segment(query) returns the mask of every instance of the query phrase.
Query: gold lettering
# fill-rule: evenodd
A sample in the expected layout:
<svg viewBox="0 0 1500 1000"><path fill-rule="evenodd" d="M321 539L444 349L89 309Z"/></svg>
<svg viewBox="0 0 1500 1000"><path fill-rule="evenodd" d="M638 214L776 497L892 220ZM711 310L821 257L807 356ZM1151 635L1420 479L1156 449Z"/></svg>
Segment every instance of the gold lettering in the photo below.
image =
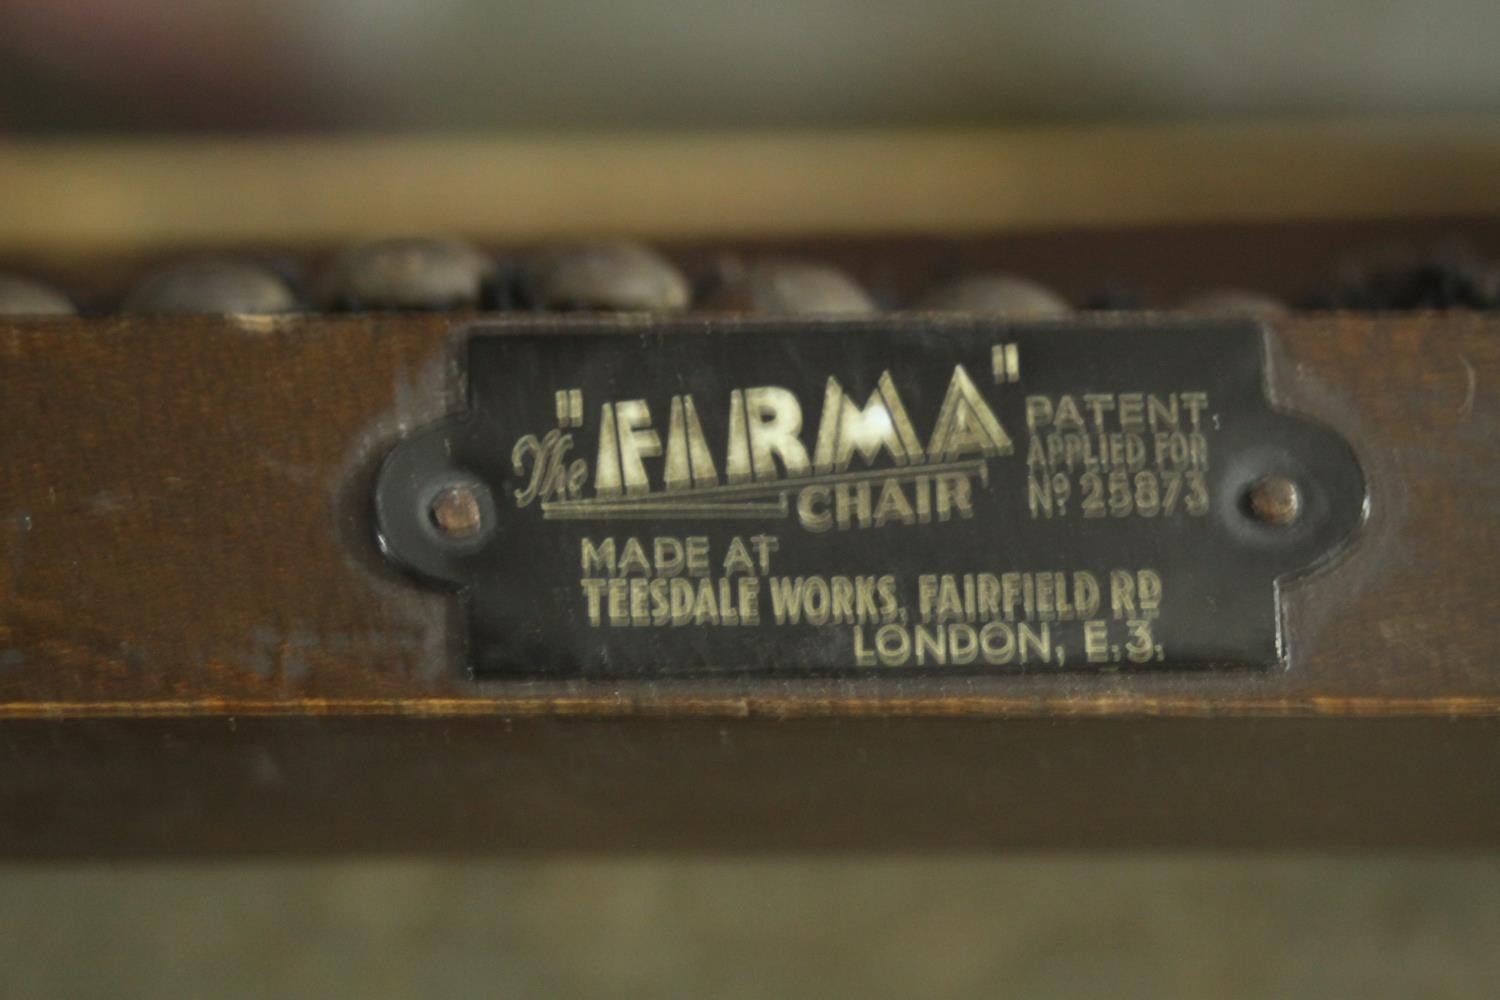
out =
<svg viewBox="0 0 1500 1000"><path fill-rule="evenodd" d="M1013 450L1012 441L961 365L956 365L927 449L928 459L936 461L953 461L969 454L989 456L1010 454Z"/></svg>
<svg viewBox="0 0 1500 1000"><path fill-rule="evenodd" d="M760 481L778 478L777 458L788 476L805 475L810 470L806 449L798 437L802 428L802 416L800 406L794 394L781 387L765 386L745 390L745 403L747 411L749 444L754 478Z"/></svg>

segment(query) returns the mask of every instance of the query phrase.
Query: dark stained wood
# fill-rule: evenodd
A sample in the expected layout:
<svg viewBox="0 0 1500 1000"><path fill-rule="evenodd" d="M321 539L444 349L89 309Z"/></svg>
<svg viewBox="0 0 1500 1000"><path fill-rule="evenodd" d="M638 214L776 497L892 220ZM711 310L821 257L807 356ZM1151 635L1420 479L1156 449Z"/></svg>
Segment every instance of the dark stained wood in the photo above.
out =
<svg viewBox="0 0 1500 1000"><path fill-rule="evenodd" d="M449 602L407 586L381 563L372 546L369 487L374 463L401 431L455 407L451 317L399 316L187 321L91 320L0 324L0 853L31 855L341 849L920 846L1303 843L1500 843L1500 802L1490 792L1500 751L1500 318L1455 315L1301 317L1280 326L1273 389L1285 403L1334 425L1356 446L1371 484L1371 517L1357 546L1337 565L1287 589L1292 665L1275 673L1027 676L920 680L469 683L452 662Z"/></svg>
<svg viewBox="0 0 1500 1000"><path fill-rule="evenodd" d="M1492 792L1500 755L1500 720L1423 718L772 719L362 718L303 716L276 718L103 719L7 722L0 730L0 852L11 858L365 852L780 851L1336 847L1493 848L1500 835L1500 802Z"/></svg>

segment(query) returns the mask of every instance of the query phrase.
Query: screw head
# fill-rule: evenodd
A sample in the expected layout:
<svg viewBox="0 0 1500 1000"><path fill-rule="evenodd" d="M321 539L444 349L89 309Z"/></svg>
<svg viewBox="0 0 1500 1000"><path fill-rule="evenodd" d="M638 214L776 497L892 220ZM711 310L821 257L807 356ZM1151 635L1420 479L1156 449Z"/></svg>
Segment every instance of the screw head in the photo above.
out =
<svg viewBox="0 0 1500 1000"><path fill-rule="evenodd" d="M138 314L230 314L263 315L292 312L300 307L297 298L285 281L271 270L253 261L234 258L209 256L185 260L153 272L136 285L122 305L123 312Z"/></svg>
<svg viewBox="0 0 1500 1000"><path fill-rule="evenodd" d="M1281 476L1268 476L1252 484L1248 492L1247 499L1250 512L1258 521L1275 526L1286 526L1295 522L1300 515L1301 503L1300 491L1292 480Z"/></svg>
<svg viewBox="0 0 1500 1000"><path fill-rule="evenodd" d="M1010 274L990 273L973 275L939 288L926 296L919 304L921 308L946 311L989 313L1017 318L1042 319L1068 315L1072 310L1068 303L1051 290L1037 283Z"/></svg>
<svg viewBox="0 0 1500 1000"><path fill-rule="evenodd" d="M327 307L357 310L424 310L473 309L482 305L486 287L495 274L495 263L487 254L461 240L437 237L400 237L359 243L345 250L322 275L318 287L318 297Z"/></svg>
<svg viewBox="0 0 1500 1000"><path fill-rule="evenodd" d="M73 315L76 311L71 301L61 293L43 284L12 274L0 273L0 316L52 316Z"/></svg>
<svg viewBox="0 0 1500 1000"><path fill-rule="evenodd" d="M444 487L434 496L429 506L429 515L433 524L444 537L457 541L471 539L478 535L484 528L484 511L478 494L471 484L459 483Z"/></svg>
<svg viewBox="0 0 1500 1000"><path fill-rule="evenodd" d="M529 264L529 294L543 308L616 311L679 312L689 306L692 290L687 278L669 261L645 246L627 241L615 241L563 247L537 256Z"/></svg>

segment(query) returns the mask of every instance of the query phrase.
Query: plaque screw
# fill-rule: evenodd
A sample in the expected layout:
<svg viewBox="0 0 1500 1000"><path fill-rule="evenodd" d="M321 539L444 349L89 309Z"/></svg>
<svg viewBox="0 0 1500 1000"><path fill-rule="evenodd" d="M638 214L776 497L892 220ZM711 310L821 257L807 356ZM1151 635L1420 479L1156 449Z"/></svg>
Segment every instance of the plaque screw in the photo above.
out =
<svg viewBox="0 0 1500 1000"><path fill-rule="evenodd" d="M442 534L451 539L460 540L472 538L483 529L483 512L478 495L472 486L461 483L443 487L430 502L429 513L433 523Z"/></svg>
<svg viewBox="0 0 1500 1000"><path fill-rule="evenodd" d="M1267 524L1286 527L1296 521L1300 513L1301 497L1296 484L1286 477L1272 476L1259 480L1250 487L1247 498L1250 511L1255 518Z"/></svg>

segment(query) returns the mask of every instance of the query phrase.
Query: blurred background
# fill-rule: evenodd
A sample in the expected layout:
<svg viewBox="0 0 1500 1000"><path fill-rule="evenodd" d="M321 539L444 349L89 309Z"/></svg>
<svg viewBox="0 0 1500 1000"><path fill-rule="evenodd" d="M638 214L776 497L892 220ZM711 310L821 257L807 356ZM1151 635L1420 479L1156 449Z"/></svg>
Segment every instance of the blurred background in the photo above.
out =
<svg viewBox="0 0 1500 1000"><path fill-rule="evenodd" d="M1485 0L1309 0L984 4L945 0L773 0L744 4L651 0L610 3L575 0L250 0L227 5L175 0L63 0L51 3L5 0L0 7L0 125L13 132L43 133L175 131L436 130L804 127L808 128L975 123L1125 122L1306 116L1493 115L1500 80L1493 42L1500 33L1500 9Z"/></svg>
<svg viewBox="0 0 1500 1000"><path fill-rule="evenodd" d="M37 182L36 155L89 164L89 177L107 180L132 162L103 144L78 153L56 142L340 135L366 143L447 135L501 144L538 137L754 131L799 136L942 128L1019 129L1150 127L1290 129L1315 151L1308 123L1353 122L1379 130L1458 122L1466 143L1493 149L1500 117L1500 5L1490 0L1229 0L976 4L945 0L771 0L750 4L551 0L246 0L228 5L189 0L0 0L0 227L10 248L47 243L51 225L96 234L79 187ZM1488 857L1169 855L1148 856L404 858L0 867L0 996L753 996L1487 997L1500 981L1500 860ZM1393 197L1444 210L1446 193L1500 210L1500 162L1490 153L1464 161L1461 185L1403 172ZM1193 204L1198 217L1244 217L1232 186L1205 179ZM949 224L910 201L907 229ZM137 204L134 225L184 238ZM230 213L223 225L253 239L267 234ZM517 201L514 212L532 235L546 226ZM403 212L399 169L380 159ZM1177 201L1159 191L1161 215L1172 219ZM1192 163L1162 161L1164 172L1190 172ZM1179 132L1155 133L1158 155ZM358 156L337 167L359 173Z"/></svg>
<svg viewBox="0 0 1500 1000"><path fill-rule="evenodd" d="M296 995L352 997L998 997L1052 998L1271 997L1286 1000L1493 997L1500 923L1500 865L1463 860L1218 857L1002 859L962 856L939 859L597 859L520 863L395 862L12 870L0 882L0 963L11 996L209 997L244 998Z"/></svg>

